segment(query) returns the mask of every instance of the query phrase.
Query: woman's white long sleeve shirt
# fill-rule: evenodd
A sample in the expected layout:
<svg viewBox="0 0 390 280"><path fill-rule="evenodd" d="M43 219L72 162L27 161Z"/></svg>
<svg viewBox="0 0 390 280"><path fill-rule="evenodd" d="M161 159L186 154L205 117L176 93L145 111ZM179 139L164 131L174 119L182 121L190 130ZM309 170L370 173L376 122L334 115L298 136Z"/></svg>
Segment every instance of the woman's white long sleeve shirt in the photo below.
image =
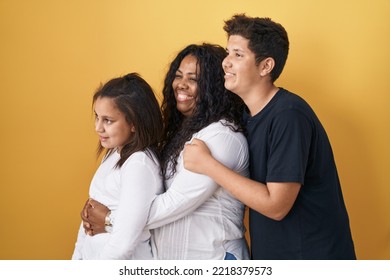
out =
<svg viewBox="0 0 390 280"><path fill-rule="evenodd" d="M245 229L243 223L244 205L207 176L191 172L184 168L182 154L181 152L176 168L176 172L172 178L166 181L166 192L157 196L151 205L147 228L154 229L152 243L155 255L158 259L224 259L226 252L234 254L237 259L248 259L249 256L244 236ZM228 167L245 176L249 176L248 161L248 148L246 139L242 133L234 132L220 121L212 124L192 136L205 141L214 157Z"/></svg>

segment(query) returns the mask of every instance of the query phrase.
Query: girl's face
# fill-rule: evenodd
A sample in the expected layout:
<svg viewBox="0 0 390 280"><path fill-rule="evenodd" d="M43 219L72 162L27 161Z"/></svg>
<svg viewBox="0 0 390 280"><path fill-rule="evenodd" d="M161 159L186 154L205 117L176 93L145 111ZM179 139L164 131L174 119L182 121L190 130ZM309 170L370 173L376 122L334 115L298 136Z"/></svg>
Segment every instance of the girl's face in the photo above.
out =
<svg viewBox="0 0 390 280"><path fill-rule="evenodd" d="M105 97L99 97L96 101L94 105L95 119L95 129L99 136L100 142L103 147L109 149L113 149L117 148L119 152L125 144L129 143L132 135L135 131L134 125L129 125L126 120L124 115L116 106L114 102L111 98Z"/></svg>
<svg viewBox="0 0 390 280"><path fill-rule="evenodd" d="M177 105L177 109L186 117L191 116L196 106L197 89L197 85L199 68L197 65L197 58L191 55L187 55L182 61L177 71L174 79L172 85L174 92L176 100Z"/></svg>

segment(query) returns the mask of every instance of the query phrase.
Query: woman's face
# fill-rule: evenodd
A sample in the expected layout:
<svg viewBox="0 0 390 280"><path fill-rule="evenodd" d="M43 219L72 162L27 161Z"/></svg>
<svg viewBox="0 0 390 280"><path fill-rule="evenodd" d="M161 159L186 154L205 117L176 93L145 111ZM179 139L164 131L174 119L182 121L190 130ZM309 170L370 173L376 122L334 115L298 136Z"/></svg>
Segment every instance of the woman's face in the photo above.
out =
<svg viewBox="0 0 390 280"><path fill-rule="evenodd" d="M176 72L172 85L174 92L177 105L177 109L186 117L191 116L196 106L197 89L197 85L199 69L197 65L197 58L191 55L188 55L182 60L178 69Z"/></svg>

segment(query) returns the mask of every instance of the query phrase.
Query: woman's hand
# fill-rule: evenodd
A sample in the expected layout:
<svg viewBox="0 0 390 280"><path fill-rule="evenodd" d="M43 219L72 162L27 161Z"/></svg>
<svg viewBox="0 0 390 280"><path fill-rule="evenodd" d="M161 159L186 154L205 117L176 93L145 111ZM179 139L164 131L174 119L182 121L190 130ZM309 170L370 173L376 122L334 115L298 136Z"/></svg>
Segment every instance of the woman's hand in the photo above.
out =
<svg viewBox="0 0 390 280"><path fill-rule="evenodd" d="M81 217L83 221L83 224L86 234L92 236L97 234L106 232L105 227L105 218L110 210L104 205L90 198L86 202L81 213Z"/></svg>

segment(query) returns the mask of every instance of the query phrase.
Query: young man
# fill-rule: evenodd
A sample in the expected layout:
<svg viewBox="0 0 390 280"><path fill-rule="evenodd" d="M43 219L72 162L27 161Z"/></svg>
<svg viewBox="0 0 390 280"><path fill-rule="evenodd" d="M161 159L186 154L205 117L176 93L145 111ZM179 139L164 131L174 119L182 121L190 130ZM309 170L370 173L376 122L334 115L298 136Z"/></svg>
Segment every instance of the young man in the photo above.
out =
<svg viewBox="0 0 390 280"><path fill-rule="evenodd" d="M323 127L310 106L300 97L282 88L275 87L274 83L282 71L288 55L289 43L287 33L281 25L268 18L253 18L242 15L235 15L225 23L224 29L228 34L227 55L222 64L225 72L225 87L242 98L249 110L244 113L247 129L247 138L250 150L250 164L251 180L232 171L213 158L207 147L202 141L195 139L184 150L185 167L191 171L205 174L213 179L250 208L250 230L252 259L356 259L349 223L349 220L342 193L330 143Z"/></svg>

